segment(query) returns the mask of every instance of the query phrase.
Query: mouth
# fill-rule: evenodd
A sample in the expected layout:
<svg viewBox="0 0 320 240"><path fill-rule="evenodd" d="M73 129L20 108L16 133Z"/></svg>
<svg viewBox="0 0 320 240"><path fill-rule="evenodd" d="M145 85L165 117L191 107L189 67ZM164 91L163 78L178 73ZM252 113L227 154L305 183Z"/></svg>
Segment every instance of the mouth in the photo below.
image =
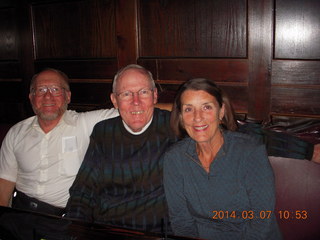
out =
<svg viewBox="0 0 320 240"><path fill-rule="evenodd" d="M52 103L48 104L50 103L46 104L41 105L45 107L50 107L56 105Z"/></svg>
<svg viewBox="0 0 320 240"><path fill-rule="evenodd" d="M144 113L144 111L132 111L131 114L134 115L139 115Z"/></svg>
<svg viewBox="0 0 320 240"><path fill-rule="evenodd" d="M203 130L209 127L207 126L209 125L205 125L201 126L194 126L194 129L198 131Z"/></svg>

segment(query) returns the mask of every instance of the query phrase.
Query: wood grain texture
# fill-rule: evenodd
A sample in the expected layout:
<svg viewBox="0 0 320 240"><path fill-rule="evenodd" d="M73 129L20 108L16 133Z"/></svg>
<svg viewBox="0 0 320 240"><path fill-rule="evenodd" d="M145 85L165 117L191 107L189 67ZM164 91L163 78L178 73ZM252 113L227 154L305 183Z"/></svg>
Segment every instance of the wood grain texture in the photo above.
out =
<svg viewBox="0 0 320 240"><path fill-rule="evenodd" d="M263 0L257 1L253 0L249 0L248 17L248 28L250 29L248 38L249 44L248 54L249 66L248 84L249 87L248 92L249 96L248 101L248 118L259 121L269 121L270 101L271 69L272 49L272 14L273 0Z"/></svg>
<svg viewBox="0 0 320 240"><path fill-rule="evenodd" d="M276 60L272 62L272 84L286 84L311 86L316 84L320 89L320 61L312 61L290 60Z"/></svg>
<svg viewBox="0 0 320 240"><path fill-rule="evenodd" d="M70 78L91 79L95 78L98 79L112 79L117 71L118 69L117 65L117 61L114 57L109 59L90 59L68 60L43 60L35 61L36 73L46 68L55 68L60 70L66 73Z"/></svg>
<svg viewBox="0 0 320 240"><path fill-rule="evenodd" d="M6 8L4 9L0 9L0 59L1 61L6 60L17 60L19 56L18 51L18 42L17 44L18 38L17 25L16 16L16 12L14 8Z"/></svg>
<svg viewBox="0 0 320 240"><path fill-rule="evenodd" d="M246 40L247 36L246 13L246 0L233 0L221 1L203 0L199 1L187 0L163 1L151 0L140 0L139 17L140 53L140 57L221 57L244 58L247 56L247 46Z"/></svg>
<svg viewBox="0 0 320 240"><path fill-rule="evenodd" d="M35 39L36 55L36 59L69 58L97 58L116 57L115 20L115 8L114 1L110 0L93 0L91 1L76 1L41 4L33 6L34 35Z"/></svg>
<svg viewBox="0 0 320 240"><path fill-rule="evenodd" d="M276 26L275 31L275 58L290 59L320 59L320 16L319 12L320 8L320 1L316 0L305 0L301 1L295 0L276 0L276 6L275 22Z"/></svg>
<svg viewBox="0 0 320 240"><path fill-rule="evenodd" d="M248 68L248 61L244 59L140 59L139 63L145 66L152 71L155 79L161 81L165 83L172 82L177 82L178 84L184 81L188 80L192 78L206 78L211 79L217 82L231 82L247 84Z"/></svg>
<svg viewBox="0 0 320 240"><path fill-rule="evenodd" d="M303 115L308 116L315 116L320 115L320 90L315 88L309 88L287 87L272 87L271 104L271 114L282 114L286 115L287 114L295 116Z"/></svg>

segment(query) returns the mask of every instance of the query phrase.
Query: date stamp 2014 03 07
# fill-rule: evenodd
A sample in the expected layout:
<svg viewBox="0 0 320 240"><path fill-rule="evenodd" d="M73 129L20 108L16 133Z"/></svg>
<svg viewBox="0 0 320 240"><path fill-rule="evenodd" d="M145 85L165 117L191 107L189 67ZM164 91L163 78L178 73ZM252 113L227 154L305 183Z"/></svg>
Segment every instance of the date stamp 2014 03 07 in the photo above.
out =
<svg viewBox="0 0 320 240"><path fill-rule="evenodd" d="M272 216L272 211L268 210L263 210L256 212L252 210L236 211L231 211L216 210L212 211L213 215L212 214L212 219L221 219L219 220L226 219L270 219ZM305 210L280 210L273 213L278 214L278 218L288 220L286 219L291 219L304 220L308 218L308 212Z"/></svg>

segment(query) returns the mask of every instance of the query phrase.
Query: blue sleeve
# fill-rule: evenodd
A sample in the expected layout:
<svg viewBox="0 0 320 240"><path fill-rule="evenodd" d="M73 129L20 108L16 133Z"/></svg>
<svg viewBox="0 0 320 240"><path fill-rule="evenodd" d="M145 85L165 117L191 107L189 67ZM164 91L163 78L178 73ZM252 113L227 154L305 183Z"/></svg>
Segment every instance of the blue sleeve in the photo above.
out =
<svg viewBox="0 0 320 240"><path fill-rule="evenodd" d="M251 209L255 217L249 221L249 223L246 228L246 239L281 239L281 235L278 227L274 213L275 203L275 188L273 171L266 153L265 146L261 145L256 147L245 162L244 170L246 168L245 177L245 184L250 203Z"/></svg>
<svg viewBox="0 0 320 240"><path fill-rule="evenodd" d="M187 204L188 204L183 192L184 186L183 176L179 172L179 168L176 164L176 159L180 157L178 156L171 151L164 155L164 183L165 193L168 205L169 210L169 214L172 228L175 235L189 237L197 237L198 233L196 225L193 218L188 209Z"/></svg>

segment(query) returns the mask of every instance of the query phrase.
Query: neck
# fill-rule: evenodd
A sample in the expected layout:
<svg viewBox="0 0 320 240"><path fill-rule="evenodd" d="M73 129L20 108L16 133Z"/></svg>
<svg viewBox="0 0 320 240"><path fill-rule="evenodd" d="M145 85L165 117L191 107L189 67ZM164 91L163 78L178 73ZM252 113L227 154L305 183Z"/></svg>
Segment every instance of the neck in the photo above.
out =
<svg viewBox="0 0 320 240"><path fill-rule="evenodd" d="M204 169L208 172L209 172L209 168L211 164L214 160L217 154L224 142L223 137L221 132L219 132L214 139L210 139L212 140L207 142L203 142L199 143L199 141L196 146L197 154L202 165Z"/></svg>
<svg viewBox="0 0 320 240"><path fill-rule="evenodd" d="M59 122L61 118L60 116L59 118L52 120L48 120L40 119L38 116L38 122L42 130L46 133L50 132L50 131L56 127Z"/></svg>

